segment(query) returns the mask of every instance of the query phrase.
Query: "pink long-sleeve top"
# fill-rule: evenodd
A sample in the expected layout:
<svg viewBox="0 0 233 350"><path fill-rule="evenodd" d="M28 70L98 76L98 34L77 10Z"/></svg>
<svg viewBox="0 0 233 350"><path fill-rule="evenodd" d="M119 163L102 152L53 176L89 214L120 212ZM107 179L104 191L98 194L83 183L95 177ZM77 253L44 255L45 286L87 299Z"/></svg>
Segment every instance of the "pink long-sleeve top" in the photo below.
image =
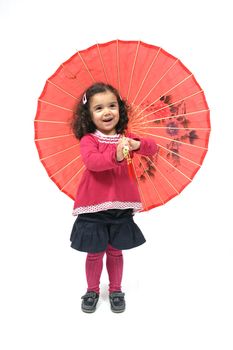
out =
<svg viewBox="0 0 233 350"><path fill-rule="evenodd" d="M126 160L118 162L116 158L116 148L121 134L107 136L98 130L91 134L87 134L81 139L80 144L81 155L86 168L84 172L78 188L73 210L73 215L92 212L96 212L109 209L125 209L132 208L134 212L142 210L142 206L139 193L136 182L129 177L127 164ZM134 152L142 155L149 156L154 155L157 149L156 143L150 139L137 137L129 132L126 136L140 141L140 149Z"/></svg>

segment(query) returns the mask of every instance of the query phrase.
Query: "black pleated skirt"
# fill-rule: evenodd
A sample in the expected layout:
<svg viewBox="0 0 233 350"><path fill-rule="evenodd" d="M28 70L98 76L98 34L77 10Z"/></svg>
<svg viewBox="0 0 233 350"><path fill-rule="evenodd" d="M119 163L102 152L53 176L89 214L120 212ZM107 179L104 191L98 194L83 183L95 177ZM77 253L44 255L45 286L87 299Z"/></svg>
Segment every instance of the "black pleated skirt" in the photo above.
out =
<svg viewBox="0 0 233 350"><path fill-rule="evenodd" d="M138 246L142 244L146 241L141 231L133 219L133 209L127 209L123 210L115 209L111 209L109 210L92 213L79 214L74 223L70 237L71 247L77 250L85 252L94 253L105 251L108 244L112 245L115 248L121 250L130 249Z"/></svg>

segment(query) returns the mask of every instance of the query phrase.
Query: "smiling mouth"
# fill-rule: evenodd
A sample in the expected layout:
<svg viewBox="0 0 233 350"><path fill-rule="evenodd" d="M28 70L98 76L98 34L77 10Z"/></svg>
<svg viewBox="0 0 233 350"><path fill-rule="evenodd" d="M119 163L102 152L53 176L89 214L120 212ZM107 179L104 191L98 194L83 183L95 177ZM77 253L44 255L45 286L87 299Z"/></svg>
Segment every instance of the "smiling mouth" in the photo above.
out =
<svg viewBox="0 0 233 350"><path fill-rule="evenodd" d="M114 119L112 117L104 120L102 121L105 123L110 122Z"/></svg>

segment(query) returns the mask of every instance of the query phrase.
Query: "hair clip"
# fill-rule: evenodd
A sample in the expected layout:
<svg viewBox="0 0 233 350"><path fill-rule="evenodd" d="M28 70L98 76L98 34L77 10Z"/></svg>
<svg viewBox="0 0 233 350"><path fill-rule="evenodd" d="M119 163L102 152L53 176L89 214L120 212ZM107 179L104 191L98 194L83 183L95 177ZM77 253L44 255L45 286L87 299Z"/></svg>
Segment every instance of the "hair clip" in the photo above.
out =
<svg viewBox="0 0 233 350"><path fill-rule="evenodd" d="M82 103L85 105L87 103L87 99L86 94L85 92L82 99Z"/></svg>

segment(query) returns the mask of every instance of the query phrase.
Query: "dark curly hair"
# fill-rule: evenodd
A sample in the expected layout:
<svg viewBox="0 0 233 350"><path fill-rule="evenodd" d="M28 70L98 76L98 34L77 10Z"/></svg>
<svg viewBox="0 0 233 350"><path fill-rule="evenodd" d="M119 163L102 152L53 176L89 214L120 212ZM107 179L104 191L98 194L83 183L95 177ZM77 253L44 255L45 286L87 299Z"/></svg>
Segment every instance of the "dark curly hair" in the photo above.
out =
<svg viewBox="0 0 233 350"><path fill-rule="evenodd" d="M128 112L129 108L125 100L122 100L117 89L110 85L100 82L92 85L83 93L79 100L71 122L71 127L74 134L76 138L80 140L85 134L89 133L93 133L96 129L96 127L92 120L91 114L89 109L91 97L98 93L102 93L108 91L112 92L116 97L118 102L119 108L119 116L120 116L118 124L116 126L116 133L122 134L127 127L128 121ZM84 94L86 98L86 102L84 104L83 98Z"/></svg>

